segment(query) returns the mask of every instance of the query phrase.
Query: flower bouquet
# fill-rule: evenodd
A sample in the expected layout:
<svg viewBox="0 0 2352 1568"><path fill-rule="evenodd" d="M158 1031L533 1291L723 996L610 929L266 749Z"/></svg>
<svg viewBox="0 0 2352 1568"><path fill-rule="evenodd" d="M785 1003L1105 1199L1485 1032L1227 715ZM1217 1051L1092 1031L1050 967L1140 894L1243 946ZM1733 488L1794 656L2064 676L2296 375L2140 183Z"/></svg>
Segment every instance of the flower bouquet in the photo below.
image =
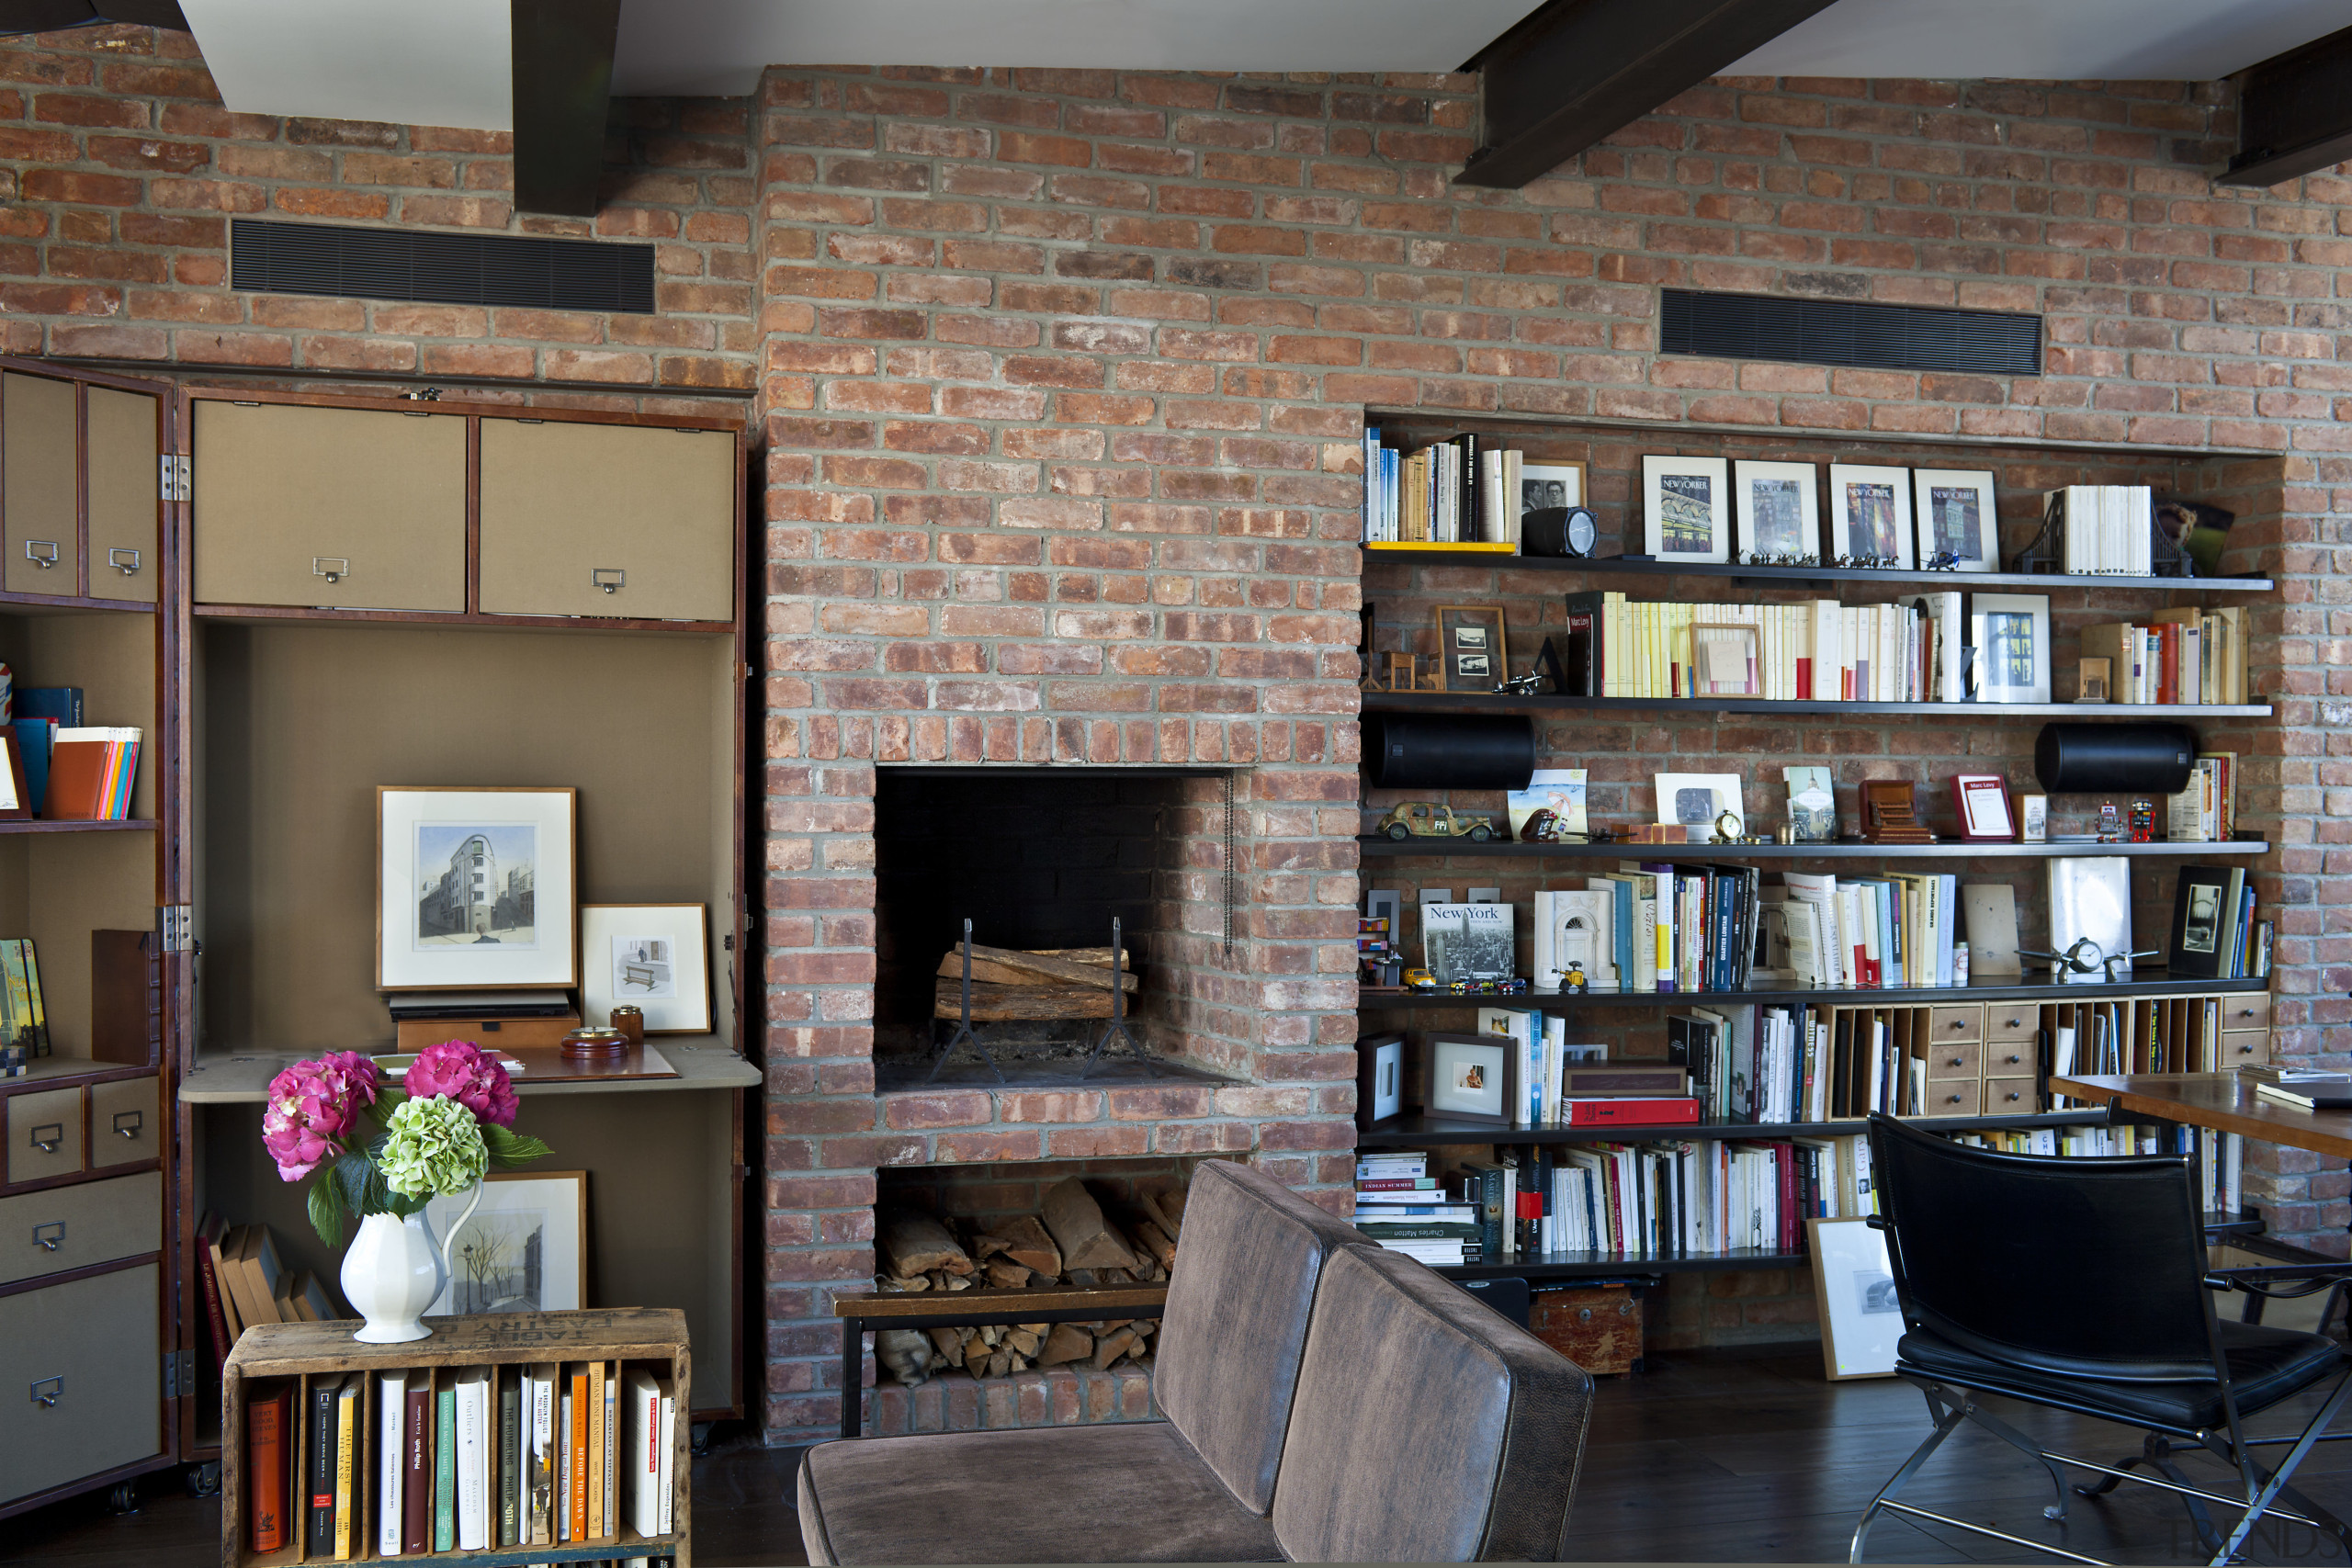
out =
<svg viewBox="0 0 2352 1568"><path fill-rule="evenodd" d="M437 1242L423 1217L430 1198L478 1191L490 1168L516 1168L549 1153L545 1144L512 1131L519 1107L510 1077L494 1057L469 1042L450 1041L419 1052L401 1089L385 1084L371 1058L359 1052L339 1052L297 1063L272 1079L263 1126L263 1140L284 1181L311 1180L307 1207L315 1230L329 1246L340 1245L345 1216L358 1219L358 1233L340 1271L345 1296L367 1322L355 1337L369 1342L397 1342L427 1337L420 1314L438 1298L447 1280L447 1245L473 1212L471 1203Z"/></svg>

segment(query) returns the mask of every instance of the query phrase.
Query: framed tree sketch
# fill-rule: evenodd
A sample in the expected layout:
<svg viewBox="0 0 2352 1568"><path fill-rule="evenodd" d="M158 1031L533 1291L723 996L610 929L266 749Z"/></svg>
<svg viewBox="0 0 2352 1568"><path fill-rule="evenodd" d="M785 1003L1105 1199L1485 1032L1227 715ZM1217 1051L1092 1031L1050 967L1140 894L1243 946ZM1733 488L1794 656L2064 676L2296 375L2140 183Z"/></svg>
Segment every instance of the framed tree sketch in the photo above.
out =
<svg viewBox="0 0 2352 1568"><path fill-rule="evenodd" d="M1732 512L1727 459L1645 455L1643 458L1644 551L1662 561L1727 563L1731 553Z"/></svg>
<svg viewBox="0 0 2352 1568"><path fill-rule="evenodd" d="M575 792L572 788L450 788L379 786L378 987L384 990L561 987L577 985Z"/></svg>
<svg viewBox="0 0 2352 1568"><path fill-rule="evenodd" d="M1498 605L1438 606L1439 648L1444 691L1490 693L1508 676L1508 657L1503 611Z"/></svg>
<svg viewBox="0 0 2352 1568"><path fill-rule="evenodd" d="M650 905L585 905L581 911L583 1022L602 1025L616 1005L627 1003L643 1010L647 1035L707 1033L712 1028L707 942L707 906L701 903Z"/></svg>
<svg viewBox="0 0 2352 1568"><path fill-rule="evenodd" d="M1909 472L1902 468L1833 463L1830 467L1832 510L1830 544L1826 553L1828 559L1874 560L1894 570L1915 570L1912 513L1912 488Z"/></svg>
<svg viewBox="0 0 2352 1568"><path fill-rule="evenodd" d="M481 1188L481 1202L453 1235L447 1227L464 1214L472 1194L433 1197L424 1213L435 1235L444 1237L449 1269L448 1284L426 1313L431 1315L490 1313L531 1313L578 1309L586 1305L586 1171L491 1172Z"/></svg>

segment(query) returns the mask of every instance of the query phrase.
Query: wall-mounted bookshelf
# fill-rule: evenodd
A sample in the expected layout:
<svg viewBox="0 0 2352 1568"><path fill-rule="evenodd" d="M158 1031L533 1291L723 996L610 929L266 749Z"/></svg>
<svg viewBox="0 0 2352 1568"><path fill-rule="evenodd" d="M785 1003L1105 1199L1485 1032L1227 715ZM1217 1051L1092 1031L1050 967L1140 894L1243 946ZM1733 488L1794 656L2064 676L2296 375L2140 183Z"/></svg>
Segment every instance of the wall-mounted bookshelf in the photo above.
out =
<svg viewBox="0 0 2352 1568"><path fill-rule="evenodd" d="M2267 978L2059 983L2027 981L2009 984L1941 987L1806 987L1791 982L1757 979L1743 990L1614 990L1597 988L1583 993L1528 992L1508 995L1463 995L1359 988L1358 1010L1459 1009L1495 1006L1558 1013L1596 1006L1676 1008L1692 1004L1732 1004L1763 1002L1833 1002L1851 1006L1906 1006L1983 1001L2082 1002L2146 997L2265 993L2270 985Z"/></svg>
<svg viewBox="0 0 2352 1568"><path fill-rule="evenodd" d="M1771 566L1728 563L1674 563L1614 557L1587 558L1538 557L1436 547L1380 545L1363 547L1367 564L1374 561L1617 575L1728 578L1753 586L1799 588L1820 583L1927 584L1960 591L2084 588L2176 592L2265 592L2276 588L2273 579L2253 576L2185 577L2092 574L1935 571L1803 566Z"/></svg>
<svg viewBox="0 0 2352 1568"><path fill-rule="evenodd" d="M2268 717L2274 714L2271 705L2013 704L1778 700L1752 697L1644 698L1469 693L1364 693L1363 712L1476 712L1617 711L1656 714L1717 714L1848 717L1859 716L1905 716L1969 718L2176 719Z"/></svg>
<svg viewBox="0 0 2352 1568"><path fill-rule="evenodd" d="M2273 846L2262 840L2234 840L2195 842L1988 842L1958 840L1920 845L1855 843L1681 844L1530 842L1418 837L1399 840L1378 835L1359 835L1360 852L1367 858L1442 860L1456 858L1702 862L1762 862L1860 859L1883 861L2008 859L2031 860L2096 855L2159 859L2266 854Z"/></svg>
<svg viewBox="0 0 2352 1568"><path fill-rule="evenodd" d="M1701 1141L1859 1135L1866 1131L1867 1122L1858 1120L1797 1122L1671 1123L1650 1126L1567 1126L1504 1128L1438 1116L1406 1115L1390 1118L1358 1134L1359 1147L1411 1148L1438 1145L1523 1144L1567 1144L1599 1142ZM2107 1118L2104 1109L2025 1114L1933 1118L1928 1123L1938 1130L1958 1132L2021 1131L2104 1124Z"/></svg>

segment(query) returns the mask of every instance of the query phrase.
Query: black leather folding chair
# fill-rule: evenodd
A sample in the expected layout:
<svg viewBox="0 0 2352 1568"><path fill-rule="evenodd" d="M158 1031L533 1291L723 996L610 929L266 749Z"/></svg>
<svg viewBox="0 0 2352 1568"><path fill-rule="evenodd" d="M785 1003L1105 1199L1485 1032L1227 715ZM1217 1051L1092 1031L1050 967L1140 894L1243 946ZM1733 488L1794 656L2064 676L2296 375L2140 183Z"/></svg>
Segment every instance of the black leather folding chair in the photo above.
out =
<svg viewBox="0 0 2352 1568"><path fill-rule="evenodd" d="M2316 1527L2352 1549L2352 1531L2287 1483L2352 1390L2343 1348L2321 1336L2221 1319L2212 1294L2230 1282L2210 1275L2193 1166L2184 1156L2057 1159L1977 1150L1874 1114L1868 1129L1883 1231L1905 1328L1895 1372L1923 1391L1935 1428L1865 1508L1851 1540L1850 1562L1862 1562L1866 1534L1883 1511L1899 1513L2086 1563L2100 1560L1898 1502L1897 1495L1963 1420L1975 1424L2044 1465L2057 1493L2044 1517L2064 1521L2069 1498L2062 1464L2104 1477L2075 1491L2094 1497L2130 1479L2179 1495L2215 1564L2227 1562L2265 1514ZM2143 1452L2111 1466L2053 1452L1984 1410L1977 1397L1987 1393L2142 1429ZM2297 1437L2247 1438L2241 1422L2333 1375L2338 1380L2319 1411ZM2237 1473L2239 1495L2197 1485L2171 1459L2175 1446L2205 1450ZM2213 1525L2207 1504L2244 1510L2226 1538ZM2292 1444L2275 1471L2255 1462L2258 1447Z"/></svg>

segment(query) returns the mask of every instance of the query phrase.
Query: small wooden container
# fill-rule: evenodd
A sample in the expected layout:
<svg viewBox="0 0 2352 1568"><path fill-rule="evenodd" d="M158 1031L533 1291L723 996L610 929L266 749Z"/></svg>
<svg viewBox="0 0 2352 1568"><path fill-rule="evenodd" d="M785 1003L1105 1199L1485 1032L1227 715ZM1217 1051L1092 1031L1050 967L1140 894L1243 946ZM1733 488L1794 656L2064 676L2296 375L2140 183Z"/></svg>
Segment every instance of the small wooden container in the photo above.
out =
<svg viewBox="0 0 2352 1568"><path fill-rule="evenodd" d="M619 1004L610 1010L610 1027L627 1036L630 1044L641 1046L644 1039L644 1014L641 1009L632 1004Z"/></svg>
<svg viewBox="0 0 2352 1568"><path fill-rule="evenodd" d="M1591 1375L1603 1375L1641 1371L1644 1345L1644 1303L1633 1290L1620 1284L1538 1292L1531 1301L1530 1331Z"/></svg>
<svg viewBox="0 0 2352 1568"><path fill-rule="evenodd" d="M587 1061L607 1061L626 1056L630 1049L630 1042L627 1034L620 1030L581 1025L565 1034L560 1043L560 1054L566 1060Z"/></svg>

